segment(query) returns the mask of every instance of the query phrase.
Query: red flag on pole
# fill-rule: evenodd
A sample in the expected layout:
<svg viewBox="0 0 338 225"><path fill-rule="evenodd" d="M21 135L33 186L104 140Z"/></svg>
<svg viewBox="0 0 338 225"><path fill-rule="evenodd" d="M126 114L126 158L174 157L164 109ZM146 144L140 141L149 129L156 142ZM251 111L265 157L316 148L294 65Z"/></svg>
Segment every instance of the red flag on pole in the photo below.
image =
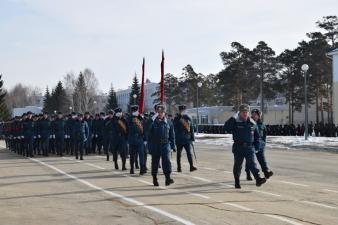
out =
<svg viewBox="0 0 338 225"><path fill-rule="evenodd" d="M144 84L145 68L145 58L143 58L142 69L142 77L141 90L139 102L139 113L142 114L144 113Z"/></svg>
<svg viewBox="0 0 338 225"><path fill-rule="evenodd" d="M161 104L163 104L164 100L164 52L162 49L162 54L161 69L161 80L160 89L161 87L160 100Z"/></svg>

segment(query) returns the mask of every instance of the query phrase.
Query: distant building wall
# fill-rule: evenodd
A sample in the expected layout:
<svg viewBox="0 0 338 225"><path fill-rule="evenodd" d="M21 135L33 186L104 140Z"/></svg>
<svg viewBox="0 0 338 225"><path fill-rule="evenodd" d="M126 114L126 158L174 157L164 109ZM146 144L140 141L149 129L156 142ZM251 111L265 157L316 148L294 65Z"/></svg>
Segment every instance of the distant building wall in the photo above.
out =
<svg viewBox="0 0 338 225"><path fill-rule="evenodd" d="M14 108L13 111L13 117L17 116L21 116L23 114L28 112L29 111L30 111L35 114L39 114L42 113L42 109L41 107L31 106L27 106L23 108Z"/></svg>
<svg viewBox="0 0 338 225"><path fill-rule="evenodd" d="M144 92L145 96L145 112L148 112L153 110L153 103L156 98L151 95L157 91L158 84L157 83L149 82L145 84ZM129 102L130 98L131 88L129 87L128 89L122 90L118 90L116 93L118 104L120 108L122 108L123 111L127 111L128 109ZM138 102L136 103L131 103L134 104L138 104Z"/></svg>

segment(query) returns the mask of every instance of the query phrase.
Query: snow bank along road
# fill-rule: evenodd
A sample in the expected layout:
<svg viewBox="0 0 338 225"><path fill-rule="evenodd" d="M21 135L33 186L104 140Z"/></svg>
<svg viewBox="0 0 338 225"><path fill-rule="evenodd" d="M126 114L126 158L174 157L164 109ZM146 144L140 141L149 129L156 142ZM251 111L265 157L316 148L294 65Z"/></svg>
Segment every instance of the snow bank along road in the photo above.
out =
<svg viewBox="0 0 338 225"><path fill-rule="evenodd" d="M24 158L16 155L4 149L0 142L0 224L30 224L34 225L75 224L101 225L110 224L267 224L338 224L338 154L328 152L267 150L267 156L271 169L277 174L259 189L253 183L246 181L243 173L242 190L233 189L232 164L232 155L230 147L199 143L195 146L198 157L198 171L192 173L188 172L188 165L184 163L183 174L174 173L175 184L167 188L163 186L164 178L160 175L159 180L162 186L153 188L150 174L141 177L137 175L130 175L126 172L112 170L112 162L107 162L104 157L94 155L85 157L85 161L76 161L72 157ZM173 165L175 170L175 154L173 154ZM183 161L188 161L183 156Z"/></svg>

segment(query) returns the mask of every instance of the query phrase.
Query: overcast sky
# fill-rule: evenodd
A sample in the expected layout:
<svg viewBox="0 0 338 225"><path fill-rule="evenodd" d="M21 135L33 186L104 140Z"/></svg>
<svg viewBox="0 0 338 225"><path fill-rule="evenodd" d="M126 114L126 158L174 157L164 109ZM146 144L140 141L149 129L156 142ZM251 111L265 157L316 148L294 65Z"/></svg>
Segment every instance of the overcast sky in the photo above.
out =
<svg viewBox="0 0 338 225"><path fill-rule="evenodd" d="M285 0L281 1L263 0L102 0L0 0L0 73L3 73L7 89L19 82L29 85L38 86L44 89L47 85L53 87L68 72L77 73L87 67L94 71L99 81L100 89L107 93L112 82L116 89L128 88L135 72L141 74L142 56L146 57L146 77L153 81L159 82L160 72L161 49L165 50L165 71L180 76L185 65L191 64L196 71L204 74L217 73L223 67L218 53L229 49L231 42L237 41L252 49L260 40L264 40L278 53L287 48L295 48L298 42L306 38L305 33L317 30L315 22L326 15L338 15L338 0Z"/></svg>

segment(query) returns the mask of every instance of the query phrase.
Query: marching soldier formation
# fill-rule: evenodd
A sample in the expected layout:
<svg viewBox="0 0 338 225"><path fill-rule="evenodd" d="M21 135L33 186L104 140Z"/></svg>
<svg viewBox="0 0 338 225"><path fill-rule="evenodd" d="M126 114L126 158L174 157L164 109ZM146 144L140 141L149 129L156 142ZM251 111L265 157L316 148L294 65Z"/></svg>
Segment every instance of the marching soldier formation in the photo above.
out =
<svg viewBox="0 0 338 225"><path fill-rule="evenodd" d="M176 116L168 115L164 105L156 104L153 112L140 115L138 105L130 106L130 113L124 113L121 108L107 111L107 116L103 111L92 116L88 111L81 115L74 112L65 116L61 111L50 116L47 111L39 115L35 115L31 112L24 113L21 117L17 116L9 121L3 123L3 131L7 148L16 153L27 157L56 155L60 156L72 155L78 160L84 160L86 154L105 154L108 162L112 154L113 167L117 170L127 170L127 160L129 156L129 173L134 175L137 168L141 176L148 172L147 163L147 155L151 154L151 172L154 186L159 186L158 177L158 169L162 168L165 179L165 185L170 185L174 183L172 176L172 166L171 159L173 151L177 153L177 172L182 172L181 157L184 148L190 167L190 172L198 170L194 164L196 157L193 142L195 141L193 120L185 113L186 106L180 104ZM224 128L228 133L232 133L234 141L232 150L234 155L234 166L233 170L236 188L240 188L240 177L242 165L245 158L246 164L247 179L252 180L251 173L256 180L256 185L261 187L274 173L268 168L264 153L267 129L260 119L261 114L257 109L251 112L252 118L249 117L249 105L241 105L237 114L226 121ZM261 178L255 162L256 157L266 178ZM117 162L120 156L122 165Z"/></svg>

